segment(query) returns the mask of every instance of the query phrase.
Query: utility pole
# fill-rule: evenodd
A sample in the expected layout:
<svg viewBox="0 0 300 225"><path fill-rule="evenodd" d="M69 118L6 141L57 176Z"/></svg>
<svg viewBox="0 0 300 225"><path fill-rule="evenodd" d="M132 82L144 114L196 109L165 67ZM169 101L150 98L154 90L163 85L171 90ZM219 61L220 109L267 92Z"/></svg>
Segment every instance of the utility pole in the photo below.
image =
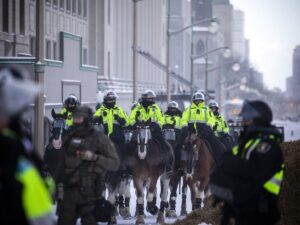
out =
<svg viewBox="0 0 300 225"><path fill-rule="evenodd" d="M38 154L42 156L44 151L44 62L43 64L44 58L44 12L45 0L37 0L36 3L36 49L35 66L34 71L35 69L35 82L39 89L39 93L36 97L35 102L34 137L34 144L35 150Z"/></svg>
<svg viewBox="0 0 300 225"><path fill-rule="evenodd" d="M137 29L137 2L140 0L133 0L133 42L132 46L133 50L133 102L137 100L137 96L138 92L137 87L138 83L137 78L138 67L137 58L137 51L136 53L137 47L137 34L138 36Z"/></svg>
<svg viewBox="0 0 300 225"><path fill-rule="evenodd" d="M167 102L169 102L171 101L170 82L170 36L171 36L169 32L170 26L170 0L168 0L167 11L167 29L166 27L167 32L166 55L166 63L167 69L166 74L167 72L166 80L167 89L166 87L167 94Z"/></svg>
<svg viewBox="0 0 300 225"><path fill-rule="evenodd" d="M208 57L206 54L205 61L205 88L206 102L208 99ZM208 48L208 31L206 31L205 40L205 46L207 50Z"/></svg>

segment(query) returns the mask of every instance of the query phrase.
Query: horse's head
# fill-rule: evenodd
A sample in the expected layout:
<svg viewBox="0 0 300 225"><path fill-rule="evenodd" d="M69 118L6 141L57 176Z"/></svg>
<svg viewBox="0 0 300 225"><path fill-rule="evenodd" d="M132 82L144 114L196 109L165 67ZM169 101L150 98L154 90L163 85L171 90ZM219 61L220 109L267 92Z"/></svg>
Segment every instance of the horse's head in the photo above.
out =
<svg viewBox="0 0 300 225"><path fill-rule="evenodd" d="M62 137L64 133L66 130L66 124L64 119L55 119L52 124L52 136L51 138L53 147L56 149L60 149L62 146Z"/></svg>
<svg viewBox="0 0 300 225"><path fill-rule="evenodd" d="M138 156L140 159L145 159L147 155L149 141L151 138L151 133L150 126L144 121L138 121L136 124L136 140L137 144Z"/></svg>
<svg viewBox="0 0 300 225"><path fill-rule="evenodd" d="M187 178L192 178L193 174L193 168L194 160L196 160L195 155L197 154L198 150L198 138L196 134L192 133L193 134L189 134L185 139L183 149L186 155L186 163L187 167L186 168Z"/></svg>

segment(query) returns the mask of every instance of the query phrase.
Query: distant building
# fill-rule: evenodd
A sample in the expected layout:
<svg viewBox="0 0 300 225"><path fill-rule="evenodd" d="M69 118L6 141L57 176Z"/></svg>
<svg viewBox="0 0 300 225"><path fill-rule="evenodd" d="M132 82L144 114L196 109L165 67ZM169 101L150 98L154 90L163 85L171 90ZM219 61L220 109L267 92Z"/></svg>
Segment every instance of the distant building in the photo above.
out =
<svg viewBox="0 0 300 225"><path fill-rule="evenodd" d="M213 8L213 16L217 17L219 21L220 28L219 31L223 33L224 37L225 45L232 49L232 26L233 16L233 6L231 5L229 0L213 0L212 4Z"/></svg>
<svg viewBox="0 0 300 225"><path fill-rule="evenodd" d="M76 95L83 104L88 104L92 105L96 102L97 84L97 77L98 67L87 65L94 57L89 50L93 48L93 43L97 42L93 35L91 24L96 22L93 13L89 13L90 5L95 3L95 0L68 0L64 1L50 0L46 0L45 3L45 70L45 80L44 87L46 116L50 116L50 111L52 107L58 110L62 107L63 100L71 93ZM2 67L5 64L19 64L26 65L34 77L35 47L36 40L35 36L36 28L35 18L36 10L35 11L36 1L32 0L20 0L16 1L6 0L0 0L0 10L2 15L0 17L0 63Z"/></svg>
<svg viewBox="0 0 300 225"><path fill-rule="evenodd" d="M286 85L287 96L293 100L300 101L300 97L299 93L300 87L300 46L296 46L293 53L293 73L291 77L287 78Z"/></svg>
<svg viewBox="0 0 300 225"><path fill-rule="evenodd" d="M233 57L236 59L238 59L243 62L243 61L247 59L246 53L247 54L246 46L245 42L246 42L244 35L244 13L240 10L233 10L232 25L232 49Z"/></svg>

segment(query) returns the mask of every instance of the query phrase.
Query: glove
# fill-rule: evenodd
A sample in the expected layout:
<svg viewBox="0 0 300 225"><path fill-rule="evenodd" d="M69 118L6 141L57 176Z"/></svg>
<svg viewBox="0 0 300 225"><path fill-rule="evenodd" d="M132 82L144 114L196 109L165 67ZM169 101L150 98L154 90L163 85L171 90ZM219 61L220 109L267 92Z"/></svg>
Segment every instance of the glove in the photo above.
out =
<svg viewBox="0 0 300 225"><path fill-rule="evenodd" d="M213 127L213 131L216 131L218 126L218 125L217 121Z"/></svg>
<svg viewBox="0 0 300 225"><path fill-rule="evenodd" d="M125 125L126 122L124 118L122 118L115 114L114 117L114 118L121 126Z"/></svg>
<svg viewBox="0 0 300 225"><path fill-rule="evenodd" d="M82 160L91 161L96 161L98 159L98 155L89 150L85 150L87 151L81 151L80 153L80 157Z"/></svg>
<svg viewBox="0 0 300 225"><path fill-rule="evenodd" d="M93 118L93 123L96 124L102 124L103 123L103 119L102 116L98 117L99 116Z"/></svg>

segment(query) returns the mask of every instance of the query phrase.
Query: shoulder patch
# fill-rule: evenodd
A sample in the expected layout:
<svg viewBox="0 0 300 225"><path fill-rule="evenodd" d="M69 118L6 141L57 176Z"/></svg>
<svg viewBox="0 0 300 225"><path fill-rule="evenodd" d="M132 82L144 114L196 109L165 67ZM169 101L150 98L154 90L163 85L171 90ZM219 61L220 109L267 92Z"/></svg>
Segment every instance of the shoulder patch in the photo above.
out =
<svg viewBox="0 0 300 225"><path fill-rule="evenodd" d="M266 142L264 142L260 143L257 147L257 152L263 154L267 153L271 148L271 145L270 144Z"/></svg>

